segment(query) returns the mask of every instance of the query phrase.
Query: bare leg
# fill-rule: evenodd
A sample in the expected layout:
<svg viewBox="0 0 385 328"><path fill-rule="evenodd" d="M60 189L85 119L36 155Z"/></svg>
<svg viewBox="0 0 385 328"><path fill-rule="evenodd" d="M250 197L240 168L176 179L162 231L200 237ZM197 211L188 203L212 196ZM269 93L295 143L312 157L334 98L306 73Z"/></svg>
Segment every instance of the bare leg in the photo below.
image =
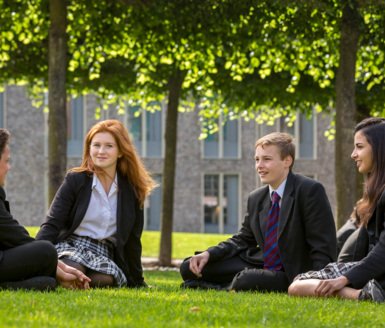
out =
<svg viewBox="0 0 385 328"><path fill-rule="evenodd" d="M320 280L316 279L309 279L305 280L296 280L289 286L288 290L288 294L292 296L306 296L317 297L315 290L318 285ZM359 293L360 295L360 290L354 289L350 287L344 287L337 292L334 296L347 299L358 299Z"/></svg>

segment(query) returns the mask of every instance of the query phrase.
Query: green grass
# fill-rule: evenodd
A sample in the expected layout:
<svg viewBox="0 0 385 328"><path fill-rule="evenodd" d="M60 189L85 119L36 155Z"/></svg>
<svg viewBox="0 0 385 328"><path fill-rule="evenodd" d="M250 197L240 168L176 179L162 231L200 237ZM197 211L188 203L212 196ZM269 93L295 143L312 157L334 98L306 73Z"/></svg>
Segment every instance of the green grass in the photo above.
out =
<svg viewBox="0 0 385 328"><path fill-rule="evenodd" d="M367 302L346 301L334 299L309 299L291 298L284 294L236 293L209 291L183 290L179 288L180 280L179 274L174 271L161 272L157 271L145 271L145 279L153 287L149 289L105 289L82 291L71 291L60 288L55 292L48 293L30 292L14 292L4 291L0 292L0 327L168 327L297 327L375 327L384 326L385 318L385 306Z"/></svg>
<svg viewBox="0 0 385 328"><path fill-rule="evenodd" d="M193 255L194 252L198 250L203 251L209 247L217 244L226 239L231 235L209 234L187 233L181 233L175 232L173 235L173 249L172 258L177 259L181 259ZM145 257L158 257L159 251L160 236L159 232L153 231L144 231L142 237L142 244L143 248L142 255ZM39 228L37 227L27 227L28 230L32 236L35 236Z"/></svg>

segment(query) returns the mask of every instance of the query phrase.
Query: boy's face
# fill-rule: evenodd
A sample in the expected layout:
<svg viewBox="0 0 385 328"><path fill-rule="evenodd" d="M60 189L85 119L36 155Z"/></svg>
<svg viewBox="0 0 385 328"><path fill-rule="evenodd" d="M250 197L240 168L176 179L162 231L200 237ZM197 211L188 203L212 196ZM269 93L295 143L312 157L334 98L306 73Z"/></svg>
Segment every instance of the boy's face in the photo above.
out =
<svg viewBox="0 0 385 328"><path fill-rule="evenodd" d="M288 174L293 160L290 155L283 159L282 160L279 148L275 145L265 145L263 146L258 146L255 151L255 164L256 170L260 178L262 183L270 185L273 189L277 189L281 183L285 180Z"/></svg>
<svg viewBox="0 0 385 328"><path fill-rule="evenodd" d="M1 153L0 162L0 186L4 186L7 173L10 168L10 149L8 145L6 145L2 154Z"/></svg>

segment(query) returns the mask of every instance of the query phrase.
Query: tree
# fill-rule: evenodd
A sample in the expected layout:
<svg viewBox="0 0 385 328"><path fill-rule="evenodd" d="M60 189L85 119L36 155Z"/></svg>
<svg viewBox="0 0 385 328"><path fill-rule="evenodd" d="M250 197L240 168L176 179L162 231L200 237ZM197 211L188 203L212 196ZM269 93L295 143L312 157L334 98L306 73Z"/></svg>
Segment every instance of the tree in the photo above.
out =
<svg viewBox="0 0 385 328"><path fill-rule="evenodd" d="M58 188L63 180L66 169L67 157L67 115L66 106L67 102L66 87L67 57L67 38L66 34L67 24L67 8L66 1L58 0L50 0L49 5L50 21L48 55L48 101L49 113L48 122L49 130L48 134L49 152L48 151L49 185L48 192L49 202L51 202Z"/></svg>
<svg viewBox="0 0 385 328"><path fill-rule="evenodd" d="M341 226L349 216L357 199L356 173L350 158L353 136L353 128L358 118L370 114L378 115L384 112L384 53L384 27L383 1L352 1L348 0L343 2L331 1L320 2L314 1L303 1L261 2L251 4L256 8L265 8L267 12L262 23L258 11L254 10L248 18L247 29L239 29L235 38L226 39L228 46L223 46L227 51L219 61L219 71L233 81L229 84L222 79L215 80L223 100L235 115L270 120L280 116L292 115L293 111L300 110L309 113L309 109L327 110L335 107L335 150L336 158L335 171L337 191L337 227ZM248 33L256 37L246 39Z"/></svg>

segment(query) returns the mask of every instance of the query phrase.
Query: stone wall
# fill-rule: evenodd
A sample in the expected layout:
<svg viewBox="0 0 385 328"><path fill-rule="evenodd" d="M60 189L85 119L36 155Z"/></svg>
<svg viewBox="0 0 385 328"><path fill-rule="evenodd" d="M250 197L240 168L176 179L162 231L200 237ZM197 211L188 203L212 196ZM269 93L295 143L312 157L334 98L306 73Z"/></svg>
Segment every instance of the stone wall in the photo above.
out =
<svg viewBox="0 0 385 328"><path fill-rule="evenodd" d="M256 176L254 165L254 144L257 137L257 127L254 121L241 123L241 159L204 159L202 155L202 142L198 140L200 129L197 111L184 113L179 114L178 129L177 166L174 205L174 231L181 231L202 232L204 228L203 215L203 180L204 174L212 173L239 174L241 189L239 216L239 224L241 224L245 211L248 194L260 184ZM12 134L11 148L12 154L12 169L9 174L6 185L7 194L11 204L12 213L23 225L40 225L45 217L48 205L46 200L47 172L46 142L47 134L47 116L42 109L33 108L24 88L10 85L6 90L5 104L6 112L6 126ZM330 121L330 117L318 115L317 120L317 160L297 160L293 171L304 174L315 176L325 187L334 211L336 207L334 181L334 143L327 141L323 134ZM86 112L84 126L86 131L97 121L95 117L95 107L99 106L95 97L90 96L85 99ZM163 159L148 158L143 160L147 168L154 173L162 174ZM102 112L101 119L112 118L124 120L124 115L118 114L114 107ZM68 159L68 168L80 165L81 157L72 157Z"/></svg>

